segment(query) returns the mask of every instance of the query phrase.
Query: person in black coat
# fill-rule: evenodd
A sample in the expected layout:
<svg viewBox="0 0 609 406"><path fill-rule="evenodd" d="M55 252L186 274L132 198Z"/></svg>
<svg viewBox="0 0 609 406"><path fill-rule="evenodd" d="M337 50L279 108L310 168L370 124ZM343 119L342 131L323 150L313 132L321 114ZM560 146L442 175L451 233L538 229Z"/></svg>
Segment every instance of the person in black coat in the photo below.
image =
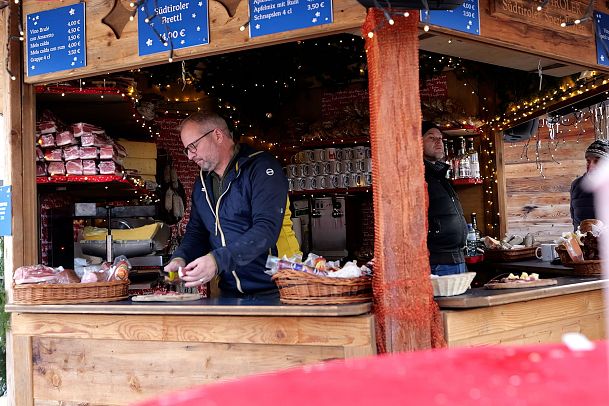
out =
<svg viewBox="0 0 609 406"><path fill-rule="evenodd" d="M445 275L462 273L467 271L464 261L464 248L466 244L467 226L459 199L447 178L448 165L442 161L444 157L444 147L441 130L431 122L423 122L422 129L425 172L429 200L428 215L428 231L427 242L432 274Z"/></svg>
<svg viewBox="0 0 609 406"><path fill-rule="evenodd" d="M582 186L583 181L588 174L594 171L600 159L605 158L609 158L609 141L605 140L596 140L588 147L585 154L586 164L586 174L579 177L574 180L571 185L570 196L570 213L575 231L583 220L596 218L594 203L594 197L593 193L586 191Z"/></svg>

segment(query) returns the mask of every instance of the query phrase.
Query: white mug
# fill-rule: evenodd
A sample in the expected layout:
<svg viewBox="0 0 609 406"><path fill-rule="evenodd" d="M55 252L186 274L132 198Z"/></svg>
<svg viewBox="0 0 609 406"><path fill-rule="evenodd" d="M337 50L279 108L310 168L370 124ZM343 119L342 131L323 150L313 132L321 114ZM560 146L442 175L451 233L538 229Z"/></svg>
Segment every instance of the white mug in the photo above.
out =
<svg viewBox="0 0 609 406"><path fill-rule="evenodd" d="M326 160L326 151L323 149L316 149L313 151L314 155L314 161L317 162L322 162Z"/></svg>
<svg viewBox="0 0 609 406"><path fill-rule="evenodd" d="M343 148L342 151L342 160L347 161L354 159L354 153L353 148Z"/></svg>
<svg viewBox="0 0 609 406"><path fill-rule="evenodd" d="M371 186L372 184L372 173L370 172L366 172L364 173L363 174L363 186Z"/></svg>
<svg viewBox="0 0 609 406"><path fill-rule="evenodd" d="M339 188L347 188L350 186L350 182L351 176L349 173L341 173L343 174L339 175Z"/></svg>
<svg viewBox="0 0 609 406"><path fill-rule="evenodd" d="M299 171L298 166L294 164L289 164L291 165L287 165L287 176L293 178L298 177L299 173Z"/></svg>
<svg viewBox="0 0 609 406"><path fill-rule="evenodd" d="M325 189L329 187L328 177L323 175L321 176L317 176L316 179L317 180L316 185L317 186L316 189Z"/></svg>
<svg viewBox="0 0 609 406"><path fill-rule="evenodd" d="M298 177L306 177L310 176L311 172L309 165L310 164L303 163L298 166L298 174L297 172Z"/></svg>
<svg viewBox="0 0 609 406"><path fill-rule="evenodd" d="M334 174L336 175L331 175L329 176L330 182L329 187L335 189L340 188L338 187L343 187L345 186L341 186L341 175L338 175Z"/></svg>
<svg viewBox="0 0 609 406"><path fill-rule="evenodd" d="M365 147L365 158L371 158L371 148L369 147Z"/></svg>
<svg viewBox="0 0 609 406"><path fill-rule="evenodd" d="M303 150L305 151L301 151L303 155L302 154L302 159L301 163L309 163L314 162L314 155L313 150Z"/></svg>
<svg viewBox="0 0 609 406"><path fill-rule="evenodd" d="M349 160L343 162L344 166L344 172L347 173L351 173L356 171L355 161Z"/></svg>
<svg viewBox="0 0 609 406"><path fill-rule="evenodd" d="M543 260L541 261L550 262L558 257L556 250L557 244L542 244L536 248L535 254L537 258Z"/></svg>
<svg viewBox="0 0 609 406"><path fill-rule="evenodd" d="M328 162L329 170L328 174L332 175L333 174L338 174L342 173L343 163L339 161L330 161L332 162Z"/></svg>
<svg viewBox="0 0 609 406"><path fill-rule="evenodd" d="M292 190L294 191L298 191L303 190L304 186L304 178L294 178L293 181Z"/></svg>
<svg viewBox="0 0 609 406"><path fill-rule="evenodd" d="M322 175L322 163L318 162L317 162L310 164L310 175L313 176L317 176Z"/></svg>
<svg viewBox="0 0 609 406"><path fill-rule="evenodd" d="M336 153L336 148L326 148L325 151L325 160L328 161L335 161L338 159Z"/></svg>
<svg viewBox="0 0 609 406"><path fill-rule="evenodd" d="M366 158L364 161L364 168L363 172L372 172L372 159L370 158Z"/></svg>
<svg viewBox="0 0 609 406"><path fill-rule="evenodd" d="M362 146L358 146L353 148L353 152L354 158L352 159L365 159L366 157L366 147Z"/></svg>
<svg viewBox="0 0 609 406"><path fill-rule="evenodd" d="M321 163L322 173L324 175L329 175L333 173L333 168L331 164L337 162L335 161L329 161Z"/></svg>
<svg viewBox="0 0 609 406"><path fill-rule="evenodd" d="M365 170L365 160L361 159L357 159L357 160L352 161L354 166L355 172L364 172Z"/></svg>

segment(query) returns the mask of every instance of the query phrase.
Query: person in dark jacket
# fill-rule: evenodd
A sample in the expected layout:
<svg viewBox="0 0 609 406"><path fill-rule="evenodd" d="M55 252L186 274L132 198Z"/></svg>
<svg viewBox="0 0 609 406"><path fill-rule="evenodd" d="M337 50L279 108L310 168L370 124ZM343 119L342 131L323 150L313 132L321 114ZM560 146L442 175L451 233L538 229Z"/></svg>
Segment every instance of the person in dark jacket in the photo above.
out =
<svg viewBox="0 0 609 406"><path fill-rule="evenodd" d="M570 192L570 213L575 231L583 220L596 218L594 203L594 197L593 193L584 190L582 186L583 181L588 174L595 170L600 159L605 158L609 158L609 141L605 140L596 140L588 147L585 153L586 165L586 174L577 178L572 182Z"/></svg>
<svg viewBox="0 0 609 406"><path fill-rule="evenodd" d="M444 154L444 148L441 130L431 122L423 122L422 128L425 172L429 200L428 215L428 231L427 242L432 274L441 275L456 274L466 272L463 249L466 243L467 227L460 202L457 195L446 176L450 165L443 162Z"/></svg>
<svg viewBox="0 0 609 406"><path fill-rule="evenodd" d="M245 144L235 144L224 119L217 115L206 113L195 113L182 122L180 134L186 156L201 168L199 177L193 187L190 217L183 240L165 268L165 272L176 271L182 267L186 287L198 286L219 275L219 288L223 297L278 297L277 287L265 270L266 261L269 254L278 256L300 254L300 249L292 228L288 198L288 182L278 161L268 153L255 150Z"/></svg>

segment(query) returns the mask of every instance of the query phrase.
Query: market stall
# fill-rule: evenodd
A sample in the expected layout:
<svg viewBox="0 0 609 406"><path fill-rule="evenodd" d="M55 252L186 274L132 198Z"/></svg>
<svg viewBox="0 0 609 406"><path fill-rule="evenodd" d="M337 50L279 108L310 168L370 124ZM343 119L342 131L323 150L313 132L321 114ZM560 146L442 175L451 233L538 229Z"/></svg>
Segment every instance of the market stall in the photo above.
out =
<svg viewBox="0 0 609 406"><path fill-rule="evenodd" d="M317 226L318 244L325 244L327 254L340 257L342 250L354 250L346 244L329 247L327 230L337 228L349 199L341 195L359 196L357 203L361 210L351 215L362 229L374 229L374 233L356 233L363 257L376 253L378 263L374 281L374 314L369 300L362 304L304 306L254 302L220 302L212 298L178 305L113 302L101 304L26 304L13 302L6 307L12 313L11 350L15 405L42 402L91 402L99 404L125 404L171 388L331 359L375 354L378 347L383 351L413 350L441 345L442 337L436 303L441 307L447 345L470 345L509 340L501 337L503 332L521 342L555 341L559 329L588 331L593 338L604 337L604 330L596 326L604 308L600 297L601 281L566 279L555 287L531 289L518 294L478 292L452 298L432 300L425 238L410 238L426 231L425 218L415 213L425 211L425 190L420 164L420 137L403 137L404 128L414 134L420 133L421 99L416 91L403 92L418 81L417 37L424 48L451 54L497 56L525 70L542 63L558 75L577 72L586 66L605 70L582 43L592 46L594 39L591 30L557 26L532 28L528 43L521 41L519 27L528 24L484 1L480 5L480 37L435 24L433 20L420 22L415 13L395 15L395 26L379 11L371 11L365 22L366 10L355 1L334 2L334 22L259 36L250 35L253 22L244 1L225 7L215 2L209 4L210 35L189 47L174 47L150 54L138 53L138 30L147 27L148 21L128 22L135 9L118 0L112 8L104 2L86 3L87 63L78 67L35 75L27 65L28 77L16 72L23 89L23 120L11 120L10 126L21 126L18 137L13 138L12 180L14 197L24 204L14 204L16 223L33 223L15 228L13 267L40 263L36 221L25 214L37 214L38 192L68 192L75 197L85 189L84 181L75 186L60 173L44 173L37 188L34 161L35 98L42 102L46 93L47 105L61 104L66 95L79 105L79 97L92 96L130 104L139 98L111 87L108 92L103 78L97 92L75 82L71 94L51 83L127 69L145 70L145 66L318 37L362 28L366 38L365 51L358 58L367 60L370 113L347 117L353 122L370 127L369 138L352 137L347 141L317 137L309 140L293 138L284 157L288 174L290 161L301 152L318 154L306 167L326 165L320 154L341 153L361 154L359 169L335 188L312 188L311 179L290 197L310 195L318 212L302 214ZM496 236L507 227L496 213L502 190L503 150L498 124L491 120L480 130L452 120L454 135L475 136L471 145L464 139L460 159L478 149L483 160L482 174L463 173L456 181L469 212L477 211L484 234ZM144 135L166 148L173 163L184 148L175 129L180 117L166 117L158 122L158 133L142 124ZM494 105L483 98L498 91L481 82L478 96L472 113ZM37 3L24 4L25 17L57 8L55 3ZM141 184L121 177L119 185L143 201ZM96 206L81 218L110 217L115 207ZM462 333L463 320L478 320L475 338ZM548 39L548 32L560 32L553 40L569 38L563 49L557 50ZM175 177L187 184L198 175L177 168ZM504 315L521 314L531 311L531 317L515 317L506 332ZM328 238L334 243L353 230L346 227ZM340 104L341 94L326 98L326 108ZM471 84L451 77L447 88ZM557 310L573 304L582 304L566 315ZM108 382L93 393L86 389L104 379ZM534 325L543 330L551 325L561 326L545 336ZM109 199L104 185L96 190L102 200ZM128 113L138 120L146 114L145 109ZM236 112L237 106L226 101L221 108ZM546 320L531 309L548 309ZM265 139L256 146L270 146L276 140ZM185 81L170 84L184 92ZM9 292L13 295L12 279L7 277ZM484 325L494 337L484 337ZM361 94L351 89L351 97L357 99ZM456 49L443 49L454 40ZM418 31L429 22L432 30ZM53 254L61 258L61 244ZM108 18L117 8L119 17Z"/></svg>

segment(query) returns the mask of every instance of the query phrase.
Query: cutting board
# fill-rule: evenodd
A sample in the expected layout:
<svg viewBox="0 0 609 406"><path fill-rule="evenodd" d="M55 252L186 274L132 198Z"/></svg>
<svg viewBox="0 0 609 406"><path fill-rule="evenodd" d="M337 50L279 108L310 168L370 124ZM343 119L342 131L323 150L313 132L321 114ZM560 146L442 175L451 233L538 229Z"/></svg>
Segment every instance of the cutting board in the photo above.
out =
<svg viewBox="0 0 609 406"><path fill-rule="evenodd" d="M488 289L518 289L536 287L549 286L557 284L557 279L539 279L539 280L523 282L493 282L485 284L484 287Z"/></svg>
<svg viewBox="0 0 609 406"><path fill-rule="evenodd" d="M170 302L191 301L198 300L203 296L198 293L178 293L180 294L162 295L153 294L149 295L137 295L132 297L131 300L137 302Z"/></svg>

